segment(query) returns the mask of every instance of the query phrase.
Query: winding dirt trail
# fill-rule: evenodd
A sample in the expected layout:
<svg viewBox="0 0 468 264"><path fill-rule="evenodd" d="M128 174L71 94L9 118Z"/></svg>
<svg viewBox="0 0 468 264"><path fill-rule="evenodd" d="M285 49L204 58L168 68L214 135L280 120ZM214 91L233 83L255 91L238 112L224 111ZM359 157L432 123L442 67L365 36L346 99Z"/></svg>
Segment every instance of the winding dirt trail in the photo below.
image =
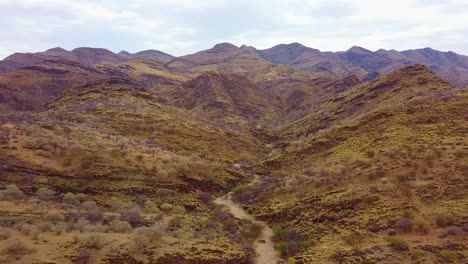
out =
<svg viewBox="0 0 468 264"><path fill-rule="evenodd" d="M238 204L234 202L232 196L231 192L213 201L215 204L223 206L227 208L233 216L239 219L249 220L264 227L263 228L261 234L254 242L253 247L256 253L256 256L254 260L254 264L270 264L283 263L276 252L274 243L271 238L273 234L272 229L262 221L256 220L251 216ZM257 176L254 182L258 181Z"/></svg>

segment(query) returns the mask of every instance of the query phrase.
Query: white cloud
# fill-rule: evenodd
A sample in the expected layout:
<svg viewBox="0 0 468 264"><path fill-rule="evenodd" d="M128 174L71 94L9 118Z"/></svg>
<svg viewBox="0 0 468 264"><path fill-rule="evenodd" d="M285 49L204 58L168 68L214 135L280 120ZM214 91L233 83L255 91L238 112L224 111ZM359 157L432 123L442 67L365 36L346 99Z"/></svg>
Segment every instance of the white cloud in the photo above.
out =
<svg viewBox="0 0 468 264"><path fill-rule="evenodd" d="M255 46L259 48L267 48L280 43L300 42L306 45L323 50L344 50L354 45L360 45L372 50L383 48L406 49L430 46L443 50L453 50L459 53L468 54L468 26L468 0L399 0L387 1L365 0L288 0L218 0L138 0L132 1L106 0L95 1L89 0L0 0L0 7L2 11L0 33L0 57L4 57L15 51L37 51L56 46L60 46L70 49L80 46L104 47L116 51L123 49L135 52L144 49L158 49L177 55L190 53L213 46L217 41L224 41Z"/></svg>

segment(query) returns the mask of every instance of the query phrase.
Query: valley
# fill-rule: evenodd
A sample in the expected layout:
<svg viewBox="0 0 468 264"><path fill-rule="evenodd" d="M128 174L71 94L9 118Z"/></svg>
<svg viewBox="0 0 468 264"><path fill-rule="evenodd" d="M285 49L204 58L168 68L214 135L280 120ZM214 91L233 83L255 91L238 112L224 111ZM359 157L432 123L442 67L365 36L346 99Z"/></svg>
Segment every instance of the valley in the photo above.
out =
<svg viewBox="0 0 468 264"><path fill-rule="evenodd" d="M406 51L380 50L373 52L356 46L342 52L324 52L295 43L283 44L262 50L251 47L220 43L209 49L179 57L155 50L114 53L105 49L79 48L68 51L60 47L37 53L16 53L0 62L0 263L92 263L223 264L392 263L463 263L467 262L468 198L466 194L468 171L468 98L467 87L468 57L426 48Z"/></svg>

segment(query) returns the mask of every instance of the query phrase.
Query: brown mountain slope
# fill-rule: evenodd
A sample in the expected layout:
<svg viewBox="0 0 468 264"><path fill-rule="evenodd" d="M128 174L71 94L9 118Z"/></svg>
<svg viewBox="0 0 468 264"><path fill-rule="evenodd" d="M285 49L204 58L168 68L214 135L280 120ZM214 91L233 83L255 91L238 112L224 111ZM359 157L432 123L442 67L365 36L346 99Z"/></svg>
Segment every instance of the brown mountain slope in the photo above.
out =
<svg viewBox="0 0 468 264"><path fill-rule="evenodd" d="M316 132L321 129L325 129L337 124L344 122L351 122L380 109L386 108L390 106L395 106L433 94L449 90L454 89L451 85L447 83L431 72L424 65L412 65L398 70L371 82L367 82L348 90L325 102L315 109L310 112L308 116L287 126L283 133L296 135L300 134L305 135Z"/></svg>
<svg viewBox="0 0 468 264"><path fill-rule="evenodd" d="M45 104L51 100L58 97L65 89L75 86L81 85L89 81L97 79L104 78L105 72L75 62L63 61L44 61L34 66L29 66L0 75L0 104L1 111L16 110L30 110L39 109Z"/></svg>
<svg viewBox="0 0 468 264"><path fill-rule="evenodd" d="M240 48L229 43L221 43L216 45L211 49L198 52L194 54L179 57L168 63L167 66L172 69L196 75L206 72L237 73L247 77L260 86L274 90L272 87L276 87L277 83L286 80L294 81L297 80L302 81L322 75L316 74L296 70L293 68L285 65L279 66L265 60L258 55L256 50L250 47L244 46Z"/></svg>
<svg viewBox="0 0 468 264"><path fill-rule="evenodd" d="M251 212L290 235L280 238L283 242L283 253L305 263L333 263L386 262L391 259L399 262L420 263L443 262L445 251L451 245L460 246L467 242L461 233L447 234L448 226L463 226L466 222L465 206L467 201L462 182L466 174L466 150L468 146L465 139L467 94L442 81L424 67L418 65L407 67L373 82L355 87L341 94L320 106L323 111L318 111L286 128L291 138L277 145L264 163L266 171L258 196L249 206ZM454 261L464 262L463 249L454 251ZM440 219L451 219L449 225ZM427 248L440 248L434 252Z"/></svg>
<svg viewBox="0 0 468 264"><path fill-rule="evenodd" d="M124 57L128 59L134 59L139 58L153 60L165 64L169 62L175 58L175 57L169 54L156 50L144 50L146 51L142 51L132 54L126 51L122 51L118 53L119 56Z"/></svg>
<svg viewBox="0 0 468 264"><path fill-rule="evenodd" d="M451 52L443 52L434 50L429 48L413 50L398 51L381 49L375 52L370 51L363 48L355 46L344 52L324 52L304 46L298 43L287 44L283 44L264 50L256 51L265 59L276 64L286 64L301 69L325 74L326 73L343 78L349 75L356 75L361 81L369 81L400 68L413 64L422 64L427 66L445 80L453 84L463 87L467 82L467 77L466 73L468 57Z"/></svg>
<svg viewBox="0 0 468 264"><path fill-rule="evenodd" d="M333 75L343 78L350 75L356 75L360 78L363 78L367 73L367 72L351 65L340 59L338 55L332 52L322 52L318 50L303 46L302 44L296 43L289 44L281 44L268 49L258 51L261 57L276 64L287 64L299 69L311 70L315 72L328 72Z"/></svg>
<svg viewBox="0 0 468 264"><path fill-rule="evenodd" d="M262 124L277 117L279 113L278 103L271 96L256 85L246 77L236 74L205 73L185 83L177 93L176 105L178 105L211 118L228 123L246 125Z"/></svg>
<svg viewBox="0 0 468 264"><path fill-rule="evenodd" d="M124 62L128 60L106 49L94 48L78 48L70 51L60 48L53 48L43 52L33 53L16 53L7 57L2 61L0 61L0 73L5 72L23 67L30 66L40 63L46 60L69 60L87 65L102 64L115 64Z"/></svg>

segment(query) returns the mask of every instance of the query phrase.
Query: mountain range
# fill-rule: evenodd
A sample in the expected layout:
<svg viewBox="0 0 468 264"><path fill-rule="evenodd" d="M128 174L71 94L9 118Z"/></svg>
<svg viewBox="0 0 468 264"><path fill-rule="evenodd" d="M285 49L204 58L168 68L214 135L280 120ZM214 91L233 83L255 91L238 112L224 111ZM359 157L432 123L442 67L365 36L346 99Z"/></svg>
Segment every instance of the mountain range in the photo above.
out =
<svg viewBox="0 0 468 264"><path fill-rule="evenodd" d="M170 67L177 68L191 67L195 65L203 66L210 63L203 58L215 59L217 63L228 53L237 54L235 59L256 60L263 59L276 65L289 65L295 68L330 76L344 78L350 75L355 75L362 81L367 81L400 68L414 64L422 64L426 66L445 80L455 85L464 86L468 84L468 56L460 55L453 52L443 52L428 48L401 51L380 49L375 52L356 46L342 52L323 52L317 49L307 47L299 43L281 44L268 49L260 50L245 45L240 48L228 43L222 43L216 45L211 49L190 55L176 57L157 50L148 50L131 54L126 51L122 51L117 54L105 49L87 48L79 48L69 51L59 48L54 48L44 52L32 53L16 53L5 58L0 64L0 72L5 72L26 66L30 66L45 60L56 59L65 59L89 65L98 64L116 64L138 58L149 59L166 64ZM218 51L224 54L219 57L213 58ZM190 65L191 60L196 60Z"/></svg>
<svg viewBox="0 0 468 264"><path fill-rule="evenodd" d="M356 46L344 52L323 52L295 43L259 50L253 47L220 43L210 49L178 57L154 50L131 53L123 51L116 54L106 49L78 48L71 51L55 48L40 53L16 53L0 61L0 253L0 263L163 263L236 264L285 262L295 263L465 263L467 247L466 178L468 174L467 143L468 68L467 57L450 52L440 52L428 48L408 51L380 50L373 52Z"/></svg>

